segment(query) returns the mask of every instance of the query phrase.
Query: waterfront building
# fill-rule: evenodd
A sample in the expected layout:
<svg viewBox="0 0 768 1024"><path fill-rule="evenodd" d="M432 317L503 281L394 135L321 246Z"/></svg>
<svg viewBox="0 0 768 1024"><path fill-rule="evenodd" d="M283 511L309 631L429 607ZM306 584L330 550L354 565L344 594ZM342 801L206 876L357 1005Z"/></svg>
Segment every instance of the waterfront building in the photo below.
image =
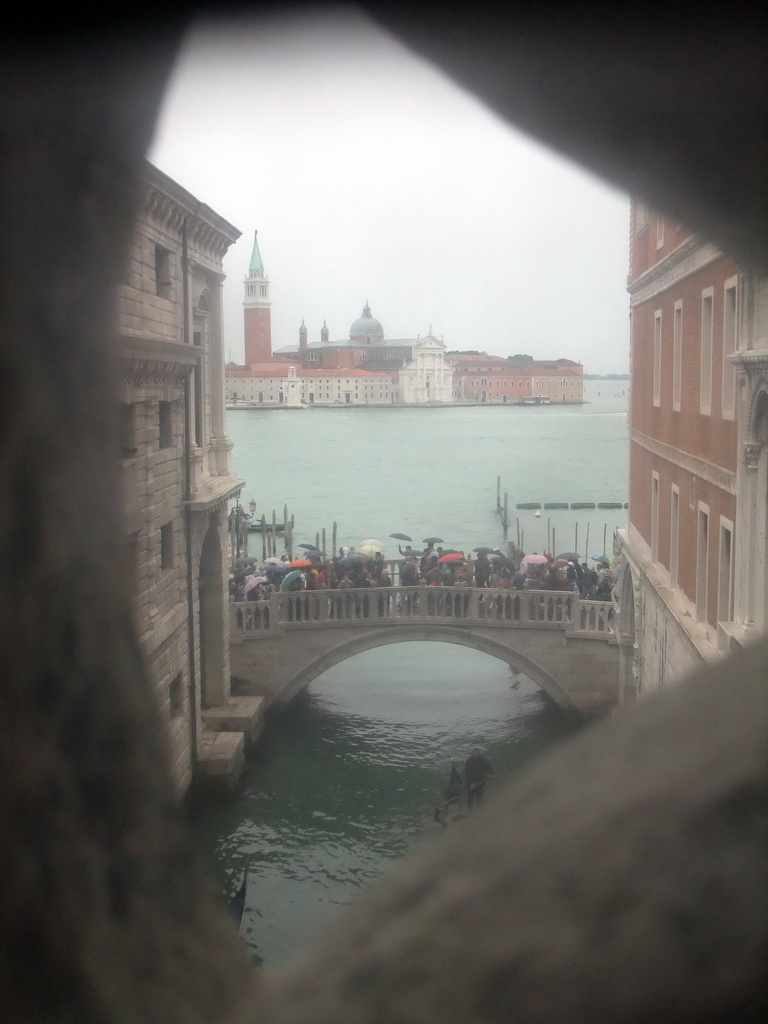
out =
<svg viewBox="0 0 768 1024"><path fill-rule="evenodd" d="M361 315L351 325L348 339L331 341L325 321L318 341L309 343L307 329L303 321L299 331L299 344L282 348L275 353L276 358L297 360L299 376L314 370L355 370L378 375L382 380L389 379L390 399L404 405L423 404L447 404L453 401L453 370L445 355L447 346L430 329L424 337L386 340L382 324L373 317L367 301Z"/></svg>
<svg viewBox="0 0 768 1024"><path fill-rule="evenodd" d="M224 430L224 367L222 333L222 258L241 232L148 162L145 167L143 204L135 228L126 280L119 291L117 331L122 371L122 465L126 536L135 572L135 610L138 632L160 708L168 727L174 775L180 793L188 788L196 768L218 772L236 770L243 756L243 732L218 735L215 728L230 725L234 705L230 692L227 581L228 554L227 507L243 486L231 468L231 443Z"/></svg>
<svg viewBox="0 0 768 1024"><path fill-rule="evenodd" d="M768 583L766 579L766 502L768 470L768 287L765 277L746 273L720 248L637 201L632 203L629 287L631 314L630 507L628 527L618 534L620 629L627 655L623 669L626 686L645 693L661 688L705 662L759 634L768 624Z"/></svg>
<svg viewBox="0 0 768 1024"><path fill-rule="evenodd" d="M281 365L271 364L255 364L244 373L241 367L227 366L227 403L230 408L245 406L270 407L377 405L391 405L397 401L398 391L391 374L351 368L337 371L328 369L298 370L296 365L288 363Z"/></svg>
<svg viewBox="0 0 768 1024"><path fill-rule="evenodd" d="M372 316L367 301L360 316L351 325L348 339L332 341L325 320L317 342L308 342L308 330L303 319L298 332L298 343L272 351L269 283L255 232L249 269L244 280L244 361L242 365L229 363L226 370L226 402L233 406L245 404L263 406L390 404L447 404L453 400L452 367L446 360L444 343L429 331L425 337L386 341L381 323Z"/></svg>
<svg viewBox="0 0 768 1024"><path fill-rule="evenodd" d="M528 400L543 401L549 404L570 404L583 402L583 367L580 363L564 358L548 361L507 358L482 354L470 354L452 353L447 358L453 364L454 386L454 400L460 403L499 404L525 404Z"/></svg>
<svg viewBox="0 0 768 1024"><path fill-rule="evenodd" d="M554 360L512 359L483 354L448 353L443 340L432 333L431 324L425 336L387 340L382 323L372 315L368 301L350 327L347 339L331 340L328 326L324 320L318 339L310 342L308 328L302 318L296 343L272 351L269 283L255 232L249 269L244 280L244 364L229 363L226 375L226 400L231 407L245 404L260 406L391 404L408 405L466 403L490 404L575 403L583 402L583 368L579 362L562 358ZM300 383L301 400L293 401L300 387L287 374L291 365Z"/></svg>

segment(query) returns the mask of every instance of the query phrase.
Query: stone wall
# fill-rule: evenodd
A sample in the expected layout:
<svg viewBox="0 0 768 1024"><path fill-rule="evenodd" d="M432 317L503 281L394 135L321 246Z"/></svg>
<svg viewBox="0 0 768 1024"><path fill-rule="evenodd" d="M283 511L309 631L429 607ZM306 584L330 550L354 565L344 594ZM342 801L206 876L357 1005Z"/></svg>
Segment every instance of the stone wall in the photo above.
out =
<svg viewBox="0 0 768 1024"><path fill-rule="evenodd" d="M475 1024L480 1021L593 1024L658 1020L757 1022L766 1019L766 739L768 732L765 642L589 730L534 766L466 829L420 851L280 975L256 976L194 858L175 803L161 726L130 614L127 561L121 549L116 375L109 345L113 295L123 270L146 150L183 25L160 13L134 6L109 12L111 32L88 11L51 9L26 36L15 27L0 40L2 175L0 179L0 250L4 255L0 333L5 388L0 430L0 639L2 735L0 739L0 938L0 1005L7 1024L117 1024L324 1023ZM761 126L768 120L768 41L761 19L733 17L714 31L706 10L667 6L652 18L646 8L579 5L571 22L544 7L510 6L502 16L474 6L414 5L385 11L369 3L370 13L497 111L623 187L645 194L752 266L768 269L768 159ZM45 593L45 629L40 628L41 594Z"/></svg>

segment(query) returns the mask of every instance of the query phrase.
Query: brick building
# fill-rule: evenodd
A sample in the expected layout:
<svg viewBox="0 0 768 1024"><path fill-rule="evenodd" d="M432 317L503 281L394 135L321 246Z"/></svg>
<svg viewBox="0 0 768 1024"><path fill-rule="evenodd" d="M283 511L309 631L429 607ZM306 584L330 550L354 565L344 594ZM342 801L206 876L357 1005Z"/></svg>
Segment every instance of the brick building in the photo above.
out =
<svg viewBox="0 0 768 1024"><path fill-rule="evenodd" d="M744 573L736 573L736 554L741 515L738 437L745 412L737 383L739 351L755 311L744 304L744 280L736 264L717 247L636 201L631 208L630 266L628 281L631 312L630 496L629 525L618 537L620 622L625 687L644 692L658 689L729 647L744 634L734 595Z"/></svg>
<svg viewBox="0 0 768 1024"><path fill-rule="evenodd" d="M123 470L126 534L136 572L136 612L138 632L162 712L168 723L174 773L180 793L187 789L196 766L216 772L237 771L245 742L242 732L216 735L210 725L227 724L225 714L216 718L211 709L232 709L229 674L229 634L226 571L228 564L227 504L243 487L231 470L231 443L224 433L224 365L222 339L222 257L239 235L239 231L152 165L146 164L144 199L118 304L119 351L123 370Z"/></svg>
<svg viewBox="0 0 768 1024"><path fill-rule="evenodd" d="M460 354L450 354L447 359L453 364L454 380L454 399L458 402L476 402L480 404L524 404L531 401L542 401L552 404L583 403L583 366L567 358L547 361L507 359L499 356Z"/></svg>

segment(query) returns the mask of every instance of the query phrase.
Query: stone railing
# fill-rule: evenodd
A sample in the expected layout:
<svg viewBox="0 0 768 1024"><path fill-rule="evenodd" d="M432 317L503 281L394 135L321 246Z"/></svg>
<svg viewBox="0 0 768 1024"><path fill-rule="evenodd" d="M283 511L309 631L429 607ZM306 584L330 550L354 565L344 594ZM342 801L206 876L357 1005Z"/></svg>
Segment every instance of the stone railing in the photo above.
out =
<svg viewBox="0 0 768 1024"><path fill-rule="evenodd" d="M290 629L410 621L447 621L482 624L496 623L509 626L551 628L603 636L607 639L613 635L613 606L608 603L581 600L578 595L570 592L497 590L493 589L418 586L276 593L263 601L231 603L231 638L236 639L251 636L269 636Z"/></svg>
<svg viewBox="0 0 768 1024"><path fill-rule="evenodd" d="M600 633L614 633L615 608L612 602L602 601L590 601L581 599L579 603L575 627L579 632Z"/></svg>

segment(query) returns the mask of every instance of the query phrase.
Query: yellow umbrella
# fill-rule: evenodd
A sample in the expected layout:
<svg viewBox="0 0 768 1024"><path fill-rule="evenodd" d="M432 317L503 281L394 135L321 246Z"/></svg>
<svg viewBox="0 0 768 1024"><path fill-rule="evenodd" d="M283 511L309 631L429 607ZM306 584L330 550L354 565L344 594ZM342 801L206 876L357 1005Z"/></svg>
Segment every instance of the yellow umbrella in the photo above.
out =
<svg viewBox="0 0 768 1024"><path fill-rule="evenodd" d="M369 539L362 542L360 546L359 551L367 557L374 558L377 553L381 553L381 542L373 539Z"/></svg>

